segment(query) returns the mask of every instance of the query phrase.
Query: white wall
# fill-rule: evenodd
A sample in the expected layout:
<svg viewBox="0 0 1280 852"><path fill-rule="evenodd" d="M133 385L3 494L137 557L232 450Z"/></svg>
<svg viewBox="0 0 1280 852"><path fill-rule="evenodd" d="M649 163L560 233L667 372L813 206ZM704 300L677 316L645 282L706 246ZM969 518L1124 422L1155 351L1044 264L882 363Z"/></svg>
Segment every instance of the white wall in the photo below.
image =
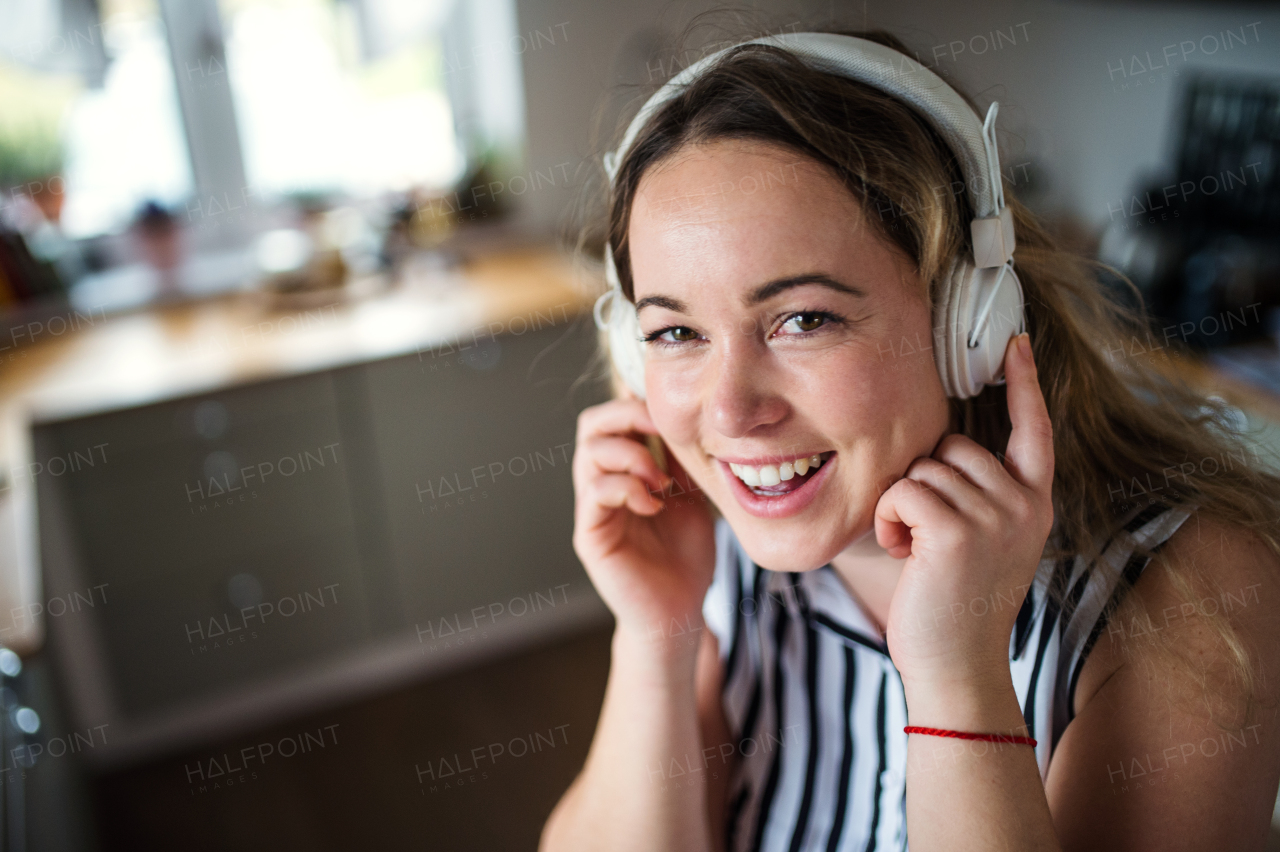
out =
<svg viewBox="0 0 1280 852"><path fill-rule="evenodd" d="M1171 156L1177 141L1174 121L1183 83L1198 69L1280 76L1280 11L1243 3L1009 2L985 2L966 11L947 3L885 5L884 24L907 35L912 24L921 33L911 41L934 46L955 40L966 41L994 29L1025 22L1028 41L977 57L963 53L953 62L947 49L944 67L956 66L957 78L982 100L1000 99L1002 126L1024 140L1027 154L1044 165L1056 203L1097 228L1108 222L1108 205L1114 207L1138 177L1161 169ZM1005 163L1021 158L1017 139L1001 139ZM1234 31L1229 50L1223 47L1228 28Z"/></svg>
<svg viewBox="0 0 1280 852"><path fill-rule="evenodd" d="M1257 5L1224 3L1066 2L1059 0L952 2L945 0L870 0L866 3L805 1L749 3L779 26L869 25L885 27L916 49L921 60L950 76L983 103L999 99L1002 155L1005 165L1035 161L1051 193L1042 206L1073 213L1088 225L1101 228L1113 207L1140 175L1157 170L1170 154L1177 95L1189 72L1200 68L1280 76L1280 10ZM716 3L637 0L517 0L519 31L527 36L538 30L545 35L522 52L527 120L526 170L540 174L523 200L524 223L535 232L551 233L562 223L586 176L599 173L598 157L612 139L620 109L630 101L628 115L640 105L633 99L657 68L689 62L664 48L694 14ZM997 29L1003 32L1000 49L978 54ZM1132 59L1162 67L1168 45L1172 58L1165 67L1143 73ZM600 118L604 135L592 141L593 121ZM1222 47L1229 29L1235 32L1230 49ZM1196 42L1184 58L1181 43Z"/></svg>

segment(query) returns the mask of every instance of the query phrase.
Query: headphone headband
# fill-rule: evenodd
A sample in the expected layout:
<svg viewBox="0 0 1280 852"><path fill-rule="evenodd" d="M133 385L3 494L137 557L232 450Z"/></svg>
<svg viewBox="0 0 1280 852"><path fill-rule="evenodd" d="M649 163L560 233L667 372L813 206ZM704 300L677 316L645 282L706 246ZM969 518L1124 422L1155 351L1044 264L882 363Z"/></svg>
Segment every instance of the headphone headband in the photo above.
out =
<svg viewBox="0 0 1280 852"><path fill-rule="evenodd" d="M1003 198L993 135L994 111L989 112L985 123L955 90L928 68L890 47L866 39L829 33L789 33L750 40L710 54L682 70L652 95L633 119L617 149L605 155L604 164L611 181L627 152L652 115L729 52L745 45L758 44L781 48L803 59L815 68L866 83L911 105L926 118L957 156L978 220L999 215Z"/></svg>

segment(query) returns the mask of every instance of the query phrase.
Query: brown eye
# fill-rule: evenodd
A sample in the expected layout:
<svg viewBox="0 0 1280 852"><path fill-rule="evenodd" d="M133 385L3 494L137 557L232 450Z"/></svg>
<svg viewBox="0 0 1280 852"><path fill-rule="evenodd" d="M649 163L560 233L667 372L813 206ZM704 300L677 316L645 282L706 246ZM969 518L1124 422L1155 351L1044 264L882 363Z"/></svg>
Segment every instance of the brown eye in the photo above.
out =
<svg viewBox="0 0 1280 852"><path fill-rule="evenodd" d="M787 324L793 324L796 331L803 332L814 331L822 326L828 318L826 314L819 312L803 312L795 314L787 320Z"/></svg>
<svg viewBox="0 0 1280 852"><path fill-rule="evenodd" d="M698 336L697 332L689 328L672 326L655 331L643 338L644 342L668 347L677 346L683 343L697 340Z"/></svg>

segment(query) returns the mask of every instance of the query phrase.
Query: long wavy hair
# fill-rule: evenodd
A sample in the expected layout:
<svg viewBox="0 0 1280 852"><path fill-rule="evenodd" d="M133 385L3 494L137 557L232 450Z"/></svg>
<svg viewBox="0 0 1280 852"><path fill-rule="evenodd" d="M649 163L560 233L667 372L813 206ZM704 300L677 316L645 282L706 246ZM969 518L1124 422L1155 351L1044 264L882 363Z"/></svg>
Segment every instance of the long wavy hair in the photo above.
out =
<svg viewBox="0 0 1280 852"><path fill-rule="evenodd" d="M1222 402L1196 393L1148 358L1134 356L1151 337L1145 315L1100 283L1106 275L1137 292L1117 270L1062 248L1029 210L1006 188L1017 240L1015 262L1025 295L1027 322L1042 389L1053 425L1055 532L1046 547L1046 558L1075 554L1090 558L1158 490L1160 503L1195 507L1201 515L1248 528L1280 558L1280 481L1233 423L1233 411ZM623 293L634 303L627 234L632 203L645 171L685 146L725 139L752 140L786 148L831 168L855 197L878 232L914 262L931 304L954 258L971 250L968 223L974 215L954 153L920 114L900 100L854 80L816 70L781 48L740 44L652 116L621 163L607 198L606 238L611 246ZM953 424L992 453L1003 454L1011 431L1004 387L997 385L968 400L951 400ZM1254 701L1257 682L1249 651L1221 610L1200 612L1229 652L1246 719ZM1184 561L1167 562L1176 591L1188 602L1204 596L1196 588L1220 588L1211 575ZM885 31L842 32L901 51L904 74L915 64L903 42ZM1125 594L1112 623L1153 624L1133 594ZM1175 648L1154 641L1148 645L1177 657L1205 691L1209 674ZM1133 653L1142 643L1123 643L1125 656L1149 664L1155 657ZM981 115L971 96L960 94Z"/></svg>

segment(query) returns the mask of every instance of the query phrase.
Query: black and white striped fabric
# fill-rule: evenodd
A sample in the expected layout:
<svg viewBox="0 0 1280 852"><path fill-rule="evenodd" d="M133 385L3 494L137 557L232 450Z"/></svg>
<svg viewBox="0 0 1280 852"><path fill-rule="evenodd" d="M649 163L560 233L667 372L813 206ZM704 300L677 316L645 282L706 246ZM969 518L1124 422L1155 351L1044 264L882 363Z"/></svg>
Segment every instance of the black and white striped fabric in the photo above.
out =
<svg viewBox="0 0 1280 852"><path fill-rule="evenodd" d="M738 742L738 768L729 785L728 850L749 850L895 850L907 848L905 813L906 709L901 680L877 631L830 566L807 572L771 572L753 564L722 517L717 523L717 574L704 601L704 619L718 639L725 676L722 696L728 724ZM1073 697L1082 666L1123 594L1120 576L1134 583L1154 552L1180 527L1192 510L1156 504L1140 510L1091 562L1081 557L1042 561L1032 586L1021 599L974 600L967 605L975 615L1000 606L1020 607L1010 644L1010 666L1017 694L1034 739L1042 780L1047 774L1050 757L1073 713Z"/></svg>

